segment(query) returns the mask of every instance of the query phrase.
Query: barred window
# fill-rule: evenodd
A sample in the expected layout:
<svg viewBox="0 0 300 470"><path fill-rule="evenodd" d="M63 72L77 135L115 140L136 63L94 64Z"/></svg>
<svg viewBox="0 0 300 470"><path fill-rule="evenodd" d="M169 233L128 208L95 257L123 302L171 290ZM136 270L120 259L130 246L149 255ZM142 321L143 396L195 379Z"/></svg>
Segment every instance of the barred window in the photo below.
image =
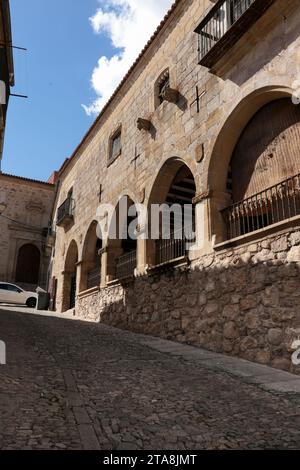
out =
<svg viewBox="0 0 300 470"><path fill-rule="evenodd" d="M122 151L122 132L120 127L113 135L111 138L110 143L110 147L109 162L111 162L121 155Z"/></svg>

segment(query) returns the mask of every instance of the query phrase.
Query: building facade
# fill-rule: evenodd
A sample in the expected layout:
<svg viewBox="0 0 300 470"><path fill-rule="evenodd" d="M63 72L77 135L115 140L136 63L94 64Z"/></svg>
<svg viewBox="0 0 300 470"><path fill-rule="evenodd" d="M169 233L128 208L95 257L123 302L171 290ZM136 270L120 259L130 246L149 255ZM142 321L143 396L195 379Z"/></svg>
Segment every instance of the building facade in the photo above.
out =
<svg viewBox="0 0 300 470"><path fill-rule="evenodd" d="M0 172L1 170L1 165L6 119L7 110L10 93L10 87L14 86L14 69L12 49L12 39L11 28L10 11L9 0L1 0L0 5Z"/></svg>
<svg viewBox="0 0 300 470"><path fill-rule="evenodd" d="M51 252L47 247L49 221L53 207L55 192L55 185L0 173L0 277L1 281L15 283L28 290L32 291L37 287L46 288Z"/></svg>
<svg viewBox="0 0 300 470"><path fill-rule="evenodd" d="M65 162L59 173L59 185L53 216L53 228L56 233L51 264L51 291L55 308L62 312L72 309L78 318L87 318L134 331L156 335L243 357L250 360L298 372L291 360L293 342L300 336L300 176L300 108L298 98L300 6L292 0L177 0L140 56L69 160ZM101 236L95 227L110 226L109 212L99 212L99 207L109 203L118 214L123 200L130 206L141 204L149 209L155 204L192 205L191 226L196 233L191 247L184 238L179 240L173 235L167 240L162 239L160 230L156 240L145 238L143 222L138 221L135 240L124 241L123 237ZM128 232L130 219L118 219Z"/></svg>

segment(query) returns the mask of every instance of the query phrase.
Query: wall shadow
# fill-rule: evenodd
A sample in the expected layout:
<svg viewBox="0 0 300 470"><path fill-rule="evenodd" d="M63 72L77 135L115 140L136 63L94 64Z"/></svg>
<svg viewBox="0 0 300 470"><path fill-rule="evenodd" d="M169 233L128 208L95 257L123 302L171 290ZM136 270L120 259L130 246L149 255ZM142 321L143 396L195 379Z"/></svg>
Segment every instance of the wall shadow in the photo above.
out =
<svg viewBox="0 0 300 470"><path fill-rule="evenodd" d="M152 335L192 345L216 352L240 357L251 361L300 374L300 367L292 364L292 343L300 337L300 246L291 246L284 251L286 241L275 239L269 247L267 241L261 242L264 247L254 251L256 244L251 245L250 250L237 249L202 258L199 265L184 268L161 271L152 276L138 278L130 284L101 291L95 314L101 323L139 333ZM83 310L89 308L88 302ZM294 255L296 261L290 261ZM300 236L298 232L298 240L300 245Z"/></svg>

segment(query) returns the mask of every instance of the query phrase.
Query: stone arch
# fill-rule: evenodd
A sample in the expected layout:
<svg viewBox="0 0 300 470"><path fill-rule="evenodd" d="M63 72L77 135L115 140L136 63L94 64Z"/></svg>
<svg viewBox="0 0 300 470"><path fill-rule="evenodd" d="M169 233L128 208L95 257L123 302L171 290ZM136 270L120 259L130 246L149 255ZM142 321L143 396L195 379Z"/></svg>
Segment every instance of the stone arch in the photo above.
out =
<svg viewBox="0 0 300 470"><path fill-rule="evenodd" d="M157 256L158 252L158 244L160 240L153 240L153 220L151 220L152 205L157 205L166 204L170 206L174 204L182 207L185 204L190 205L192 209L191 216L191 229L195 230L194 199L197 193L197 185L195 175L186 161L178 157L171 157L166 160L158 172L151 187L151 191L149 195L147 208L148 212L148 231L147 254L147 263L151 266L160 264ZM176 221L180 218L179 225L182 221L181 213L179 209L179 216L176 212L171 214L170 221L171 226L170 229L171 235L173 235L173 230L176 225ZM164 230L164 223L161 219L158 228L159 232L158 236L161 237ZM175 256L176 249L175 242L173 247L171 241L170 257ZM181 245L178 252L182 251L184 245Z"/></svg>
<svg viewBox="0 0 300 470"><path fill-rule="evenodd" d="M223 241L227 237L225 224L220 211L232 203L231 195L227 188L228 173L233 153L242 134L248 124L258 111L263 108L267 104L282 98L292 97L293 93L292 89L286 86L266 86L252 92L243 98L239 103L234 105L231 111L222 124L213 146L211 156L207 163L205 171L206 177L205 188L211 192L210 207L210 218L211 222L210 235L217 243Z"/></svg>
<svg viewBox="0 0 300 470"><path fill-rule="evenodd" d="M189 170L193 176L195 182L196 188L196 195L199 189L197 179L196 171L196 167L189 162L187 162L184 158L176 156L166 158L153 178L151 184L149 185L151 189L149 195L148 194L147 206L154 203L162 203L165 201L168 191L176 173L177 173L182 166L186 166Z"/></svg>
<svg viewBox="0 0 300 470"><path fill-rule="evenodd" d="M17 282L24 283L28 284L37 285L39 281L40 268L41 260L41 255L40 250L33 244L29 243L21 246L18 252L17 258L15 280Z"/></svg>
<svg viewBox="0 0 300 470"><path fill-rule="evenodd" d="M100 286L101 278L101 255L99 252L103 246L101 237L99 233L100 228L98 222L94 220L90 225L87 231L85 236L82 250L81 265L81 273L80 284L79 288L81 292L94 287Z"/></svg>
<svg viewBox="0 0 300 470"><path fill-rule="evenodd" d="M240 137L246 126L256 113L265 105L281 98L292 97L293 93L292 89L288 87L272 86L266 86L251 93L242 99L232 110L223 122L213 147L212 153L208 163L207 174L207 187L214 191L226 191L227 176L229 164L235 147Z"/></svg>
<svg viewBox="0 0 300 470"><path fill-rule="evenodd" d="M75 240L72 240L68 248L65 259L64 271L63 276L64 276L63 281L62 311L66 311L75 307L76 301L77 279L78 250L77 244Z"/></svg>
<svg viewBox="0 0 300 470"><path fill-rule="evenodd" d="M119 199L112 217L110 221L107 245L107 272L108 280L122 279L126 277L126 272L128 272L128 277L134 275L134 271L136 267L137 245L137 234L133 231L129 231L133 221L137 217L134 209L129 211L130 208L134 208L136 204L130 196L124 194Z"/></svg>

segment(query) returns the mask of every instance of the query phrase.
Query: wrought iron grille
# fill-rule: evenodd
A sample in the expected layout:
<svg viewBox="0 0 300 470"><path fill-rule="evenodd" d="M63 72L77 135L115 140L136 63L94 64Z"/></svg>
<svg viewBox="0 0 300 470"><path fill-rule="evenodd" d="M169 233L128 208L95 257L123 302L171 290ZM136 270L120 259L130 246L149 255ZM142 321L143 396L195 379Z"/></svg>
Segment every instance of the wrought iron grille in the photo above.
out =
<svg viewBox="0 0 300 470"><path fill-rule="evenodd" d="M91 271L87 273L87 289L92 289L92 288L100 286L101 280L101 268L99 265L98 267Z"/></svg>
<svg viewBox="0 0 300 470"><path fill-rule="evenodd" d="M300 214L300 174L289 178L265 190L231 206L221 211L227 226L227 234L229 240L255 231L296 216Z"/></svg>
<svg viewBox="0 0 300 470"><path fill-rule="evenodd" d="M188 251L189 246L195 243L195 237L194 232L192 226L185 229L183 234L183 230L177 230L170 233L170 237L167 239L160 239L155 242L156 246L155 250L156 258L156 265L160 265L186 256Z"/></svg>
<svg viewBox="0 0 300 470"><path fill-rule="evenodd" d="M68 217L73 216L74 201L73 198L69 197L68 197L58 209L57 216L57 225L58 225L63 221L65 217Z"/></svg>
<svg viewBox="0 0 300 470"><path fill-rule="evenodd" d="M137 263L137 254L136 250L135 250L121 256L117 259L116 268L116 279L120 280L132 277L134 276L134 271L136 267Z"/></svg>
<svg viewBox="0 0 300 470"><path fill-rule="evenodd" d="M199 35L198 39L199 61L200 62L213 47L225 34L231 27L249 8L256 0L221 0L213 7L205 19L196 30Z"/></svg>

